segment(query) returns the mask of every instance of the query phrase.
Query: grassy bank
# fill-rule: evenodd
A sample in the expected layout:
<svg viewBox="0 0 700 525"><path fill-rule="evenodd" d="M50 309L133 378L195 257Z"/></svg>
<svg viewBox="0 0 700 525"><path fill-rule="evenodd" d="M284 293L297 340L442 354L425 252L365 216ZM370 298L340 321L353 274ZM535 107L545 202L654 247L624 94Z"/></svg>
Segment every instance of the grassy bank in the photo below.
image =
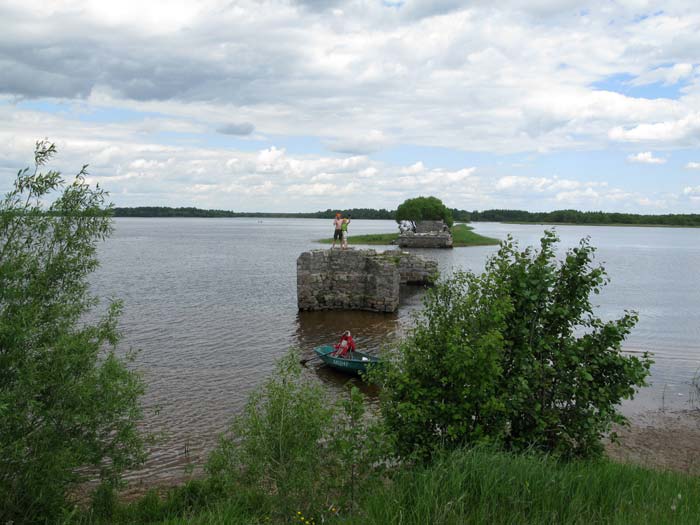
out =
<svg viewBox="0 0 700 525"><path fill-rule="evenodd" d="M497 245L500 241L497 239L483 236L473 232L473 227L461 223L454 225L452 228L453 242L454 247L456 247L490 245Z"/></svg>
<svg viewBox="0 0 700 525"><path fill-rule="evenodd" d="M605 461L562 463L543 456L519 456L483 450L455 451L427 467L399 469L382 483L363 488L354 512L320 508L304 516L311 523L387 525L392 524L495 524L536 523L578 524L642 524L696 523L700 510L700 485L697 478L669 472L660 472ZM216 491L215 486L204 482L196 482L174 491L162 500L151 494L139 502L115 508L110 520L116 523L148 522L177 524L192 523L285 523L279 518L271 518L274 503L252 493L227 495ZM300 523L299 517L293 513L285 522ZM82 523L100 523L99 518L84 519Z"/></svg>
<svg viewBox="0 0 700 525"><path fill-rule="evenodd" d="M478 246L483 245L497 245L500 240L479 235L473 232L473 228L465 224L456 224L452 229L454 247ZM348 236L348 245L391 245L397 243L399 234L397 233L386 233ZM328 239L322 239L317 242L325 244L333 244L333 238Z"/></svg>

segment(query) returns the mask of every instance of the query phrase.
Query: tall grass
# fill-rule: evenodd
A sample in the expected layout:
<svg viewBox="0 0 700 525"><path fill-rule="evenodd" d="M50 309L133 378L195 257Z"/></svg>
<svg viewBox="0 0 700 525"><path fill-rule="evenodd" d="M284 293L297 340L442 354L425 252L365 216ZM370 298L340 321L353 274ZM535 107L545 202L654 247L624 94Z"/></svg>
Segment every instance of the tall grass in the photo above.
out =
<svg viewBox="0 0 700 525"><path fill-rule="evenodd" d="M372 491L363 490L355 512L339 511L325 507L307 510L303 513L309 522L335 524L397 525L530 524L697 524L700 520L700 479L672 472L662 472L606 461L585 461L564 463L541 455L515 455L481 449L455 451L424 467L400 467L382 483L371 482ZM229 495L215 501L201 496L199 486L194 499L191 489L170 496L159 505L153 500L132 504L130 512L119 513L123 519L115 520L123 523L212 524L244 523L249 524L300 523L295 511L280 515L274 508L250 506L250 499ZM192 506L195 499L201 507Z"/></svg>
<svg viewBox="0 0 700 525"><path fill-rule="evenodd" d="M542 456L522 456L478 450L455 452L435 462L427 468L401 471L384 491L371 495L364 503L364 524L482 524L548 523L557 524L641 524L696 523L700 521L700 479L675 473L662 473L628 465L616 464L606 461L561 463Z"/></svg>

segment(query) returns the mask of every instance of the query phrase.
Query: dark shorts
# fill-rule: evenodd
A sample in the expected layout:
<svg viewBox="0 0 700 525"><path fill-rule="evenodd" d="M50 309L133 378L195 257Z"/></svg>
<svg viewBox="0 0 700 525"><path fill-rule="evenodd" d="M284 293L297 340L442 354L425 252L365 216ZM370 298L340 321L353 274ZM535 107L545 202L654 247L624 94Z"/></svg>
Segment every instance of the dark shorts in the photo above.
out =
<svg viewBox="0 0 700 525"><path fill-rule="evenodd" d="M342 238L342 231L339 229L335 229L333 239L336 240L341 240Z"/></svg>

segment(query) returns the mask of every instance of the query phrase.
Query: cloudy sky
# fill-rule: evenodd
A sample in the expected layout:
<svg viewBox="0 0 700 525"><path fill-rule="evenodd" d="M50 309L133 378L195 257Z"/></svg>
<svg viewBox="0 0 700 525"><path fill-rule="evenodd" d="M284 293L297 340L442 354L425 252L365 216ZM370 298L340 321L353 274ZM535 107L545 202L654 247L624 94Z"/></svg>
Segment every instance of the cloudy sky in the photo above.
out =
<svg viewBox="0 0 700 525"><path fill-rule="evenodd" d="M238 211L305 211L341 207L395 207L407 197L435 194L450 206L463 209L516 208L534 211L569 208L648 213L700 212L700 12L696 0L656 2L643 0L413 1L267 0L245 1L64 1L2 0L0 8L0 192L7 192L18 169L31 163L34 141L46 137L57 143L60 152L54 166L69 175L88 162L92 181L103 185L117 206L161 205L232 209Z"/></svg>

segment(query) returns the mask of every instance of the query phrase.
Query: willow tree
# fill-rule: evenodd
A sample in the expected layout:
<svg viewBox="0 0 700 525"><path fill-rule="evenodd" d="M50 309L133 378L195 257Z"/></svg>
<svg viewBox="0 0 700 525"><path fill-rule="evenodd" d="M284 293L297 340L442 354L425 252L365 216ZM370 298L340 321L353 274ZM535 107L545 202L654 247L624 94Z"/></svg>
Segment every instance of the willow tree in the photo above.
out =
<svg viewBox="0 0 700 525"><path fill-rule="evenodd" d="M42 522L56 517L66 507L71 489L87 477L99 475L106 484L116 484L123 470L143 460L143 440L136 427L141 415L139 398L143 391L143 382L115 352L120 304L114 301L102 316L93 311L98 300L89 292L88 276L97 267L96 246L112 232L110 207L105 205L106 194L98 187L91 187L85 182L86 166L68 183L55 171L39 172L56 151L55 146L47 141L39 141L34 152L35 167L19 171L13 187L0 204L0 522Z"/></svg>

